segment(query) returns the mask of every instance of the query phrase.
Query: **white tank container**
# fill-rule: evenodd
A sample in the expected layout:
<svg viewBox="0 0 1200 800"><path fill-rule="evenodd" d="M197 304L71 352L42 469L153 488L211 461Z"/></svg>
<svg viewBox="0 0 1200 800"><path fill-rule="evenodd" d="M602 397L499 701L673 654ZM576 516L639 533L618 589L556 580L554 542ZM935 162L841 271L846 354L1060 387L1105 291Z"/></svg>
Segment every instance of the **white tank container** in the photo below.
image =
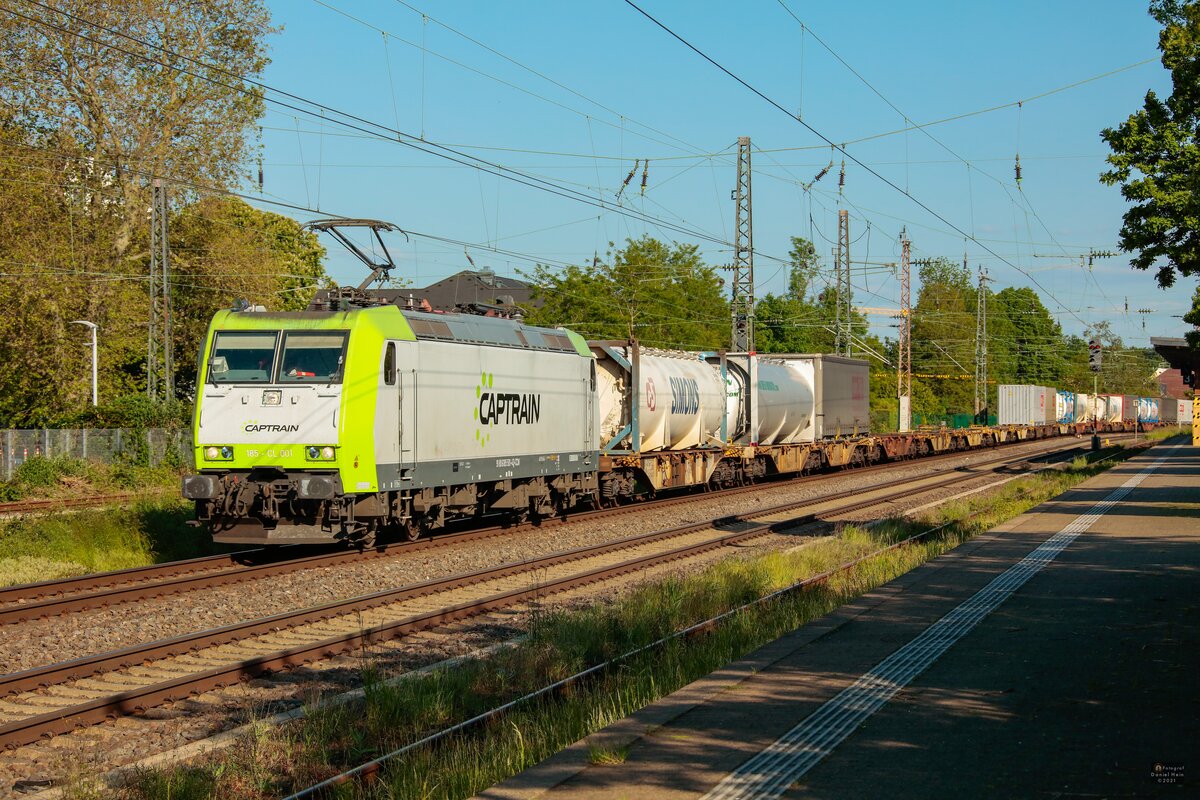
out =
<svg viewBox="0 0 1200 800"><path fill-rule="evenodd" d="M1089 395L1082 393L1074 393L1075 418L1075 422L1079 423L1090 422L1092 419L1092 407Z"/></svg>
<svg viewBox="0 0 1200 800"><path fill-rule="evenodd" d="M1075 421L1075 406L1074 393L1060 390L1056 394L1056 418L1059 423L1071 423Z"/></svg>
<svg viewBox="0 0 1200 800"><path fill-rule="evenodd" d="M1159 402L1156 398L1144 397L1138 398L1138 422L1145 423L1157 423L1160 421Z"/></svg>
<svg viewBox="0 0 1200 800"><path fill-rule="evenodd" d="M787 444L814 440L813 422L814 403L812 385L812 362L780 361L759 358L757 367L758 377L757 389L759 432L758 441L760 445Z"/></svg>
<svg viewBox="0 0 1200 800"><path fill-rule="evenodd" d="M1102 397L1106 404L1103 420L1110 423L1119 423L1123 421L1124 397L1120 395L1103 395Z"/></svg>
<svg viewBox="0 0 1200 800"><path fill-rule="evenodd" d="M720 444L721 423L729 400L727 388L717 368L702 361L694 354L642 349L640 353L639 374L638 440L633 448L642 452ZM626 372L605 359L598 364L597 379L601 449L614 439L629 423L627 394L631 391Z"/></svg>

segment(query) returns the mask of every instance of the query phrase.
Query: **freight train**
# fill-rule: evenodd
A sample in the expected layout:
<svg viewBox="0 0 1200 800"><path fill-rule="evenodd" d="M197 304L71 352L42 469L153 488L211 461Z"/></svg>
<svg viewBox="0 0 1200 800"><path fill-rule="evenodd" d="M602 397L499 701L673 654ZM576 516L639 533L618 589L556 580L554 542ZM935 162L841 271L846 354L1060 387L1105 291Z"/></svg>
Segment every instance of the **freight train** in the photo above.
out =
<svg viewBox="0 0 1200 800"><path fill-rule="evenodd" d="M455 520L501 513L517 520L624 502L666 490L731 486L774 476L861 465L1092 429L1090 424L1057 422L1053 390L1042 398L1044 416L1010 425L883 434L870 432L867 362L838 356L676 352L641 348L636 341L589 342L570 330L529 326L518 319L463 313L432 313L374 300L360 293L305 312L220 311L210 324L200 357L194 431L196 473L183 477L182 491L218 543L343 542L371 547L381 532L412 540ZM1124 420L1104 420L1101 429L1125 429Z"/></svg>

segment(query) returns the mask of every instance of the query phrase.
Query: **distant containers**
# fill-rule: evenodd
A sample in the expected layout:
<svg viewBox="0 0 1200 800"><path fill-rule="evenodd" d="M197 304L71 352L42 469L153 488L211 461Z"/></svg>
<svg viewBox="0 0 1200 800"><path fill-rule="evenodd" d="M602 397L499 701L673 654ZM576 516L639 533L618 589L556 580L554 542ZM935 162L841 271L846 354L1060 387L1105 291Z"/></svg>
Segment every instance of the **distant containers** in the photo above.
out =
<svg viewBox="0 0 1200 800"><path fill-rule="evenodd" d="M1192 424L1193 409L1191 400L1171 398L1163 398L1159 400L1160 421L1164 423L1188 426Z"/></svg>
<svg viewBox="0 0 1200 800"><path fill-rule="evenodd" d="M1057 422L1057 394L1055 388L1030 385L1013 385L1003 384L998 387L998 425L1030 425L1053 424Z"/></svg>
<svg viewBox="0 0 1200 800"><path fill-rule="evenodd" d="M1074 393L1074 406L1075 412L1074 421L1080 423L1091 422L1093 418L1091 400L1090 396L1084 393Z"/></svg>
<svg viewBox="0 0 1200 800"><path fill-rule="evenodd" d="M1076 412L1075 393L1068 391L1059 390L1056 394L1056 418L1059 423L1072 423L1076 421Z"/></svg>
<svg viewBox="0 0 1200 800"><path fill-rule="evenodd" d="M1138 398L1138 423L1157 424L1160 420L1160 404L1158 398L1144 397Z"/></svg>
<svg viewBox="0 0 1200 800"><path fill-rule="evenodd" d="M1105 411L1102 420L1112 424L1136 422L1138 410L1138 397L1131 395L1101 395L1097 397L1105 402Z"/></svg>

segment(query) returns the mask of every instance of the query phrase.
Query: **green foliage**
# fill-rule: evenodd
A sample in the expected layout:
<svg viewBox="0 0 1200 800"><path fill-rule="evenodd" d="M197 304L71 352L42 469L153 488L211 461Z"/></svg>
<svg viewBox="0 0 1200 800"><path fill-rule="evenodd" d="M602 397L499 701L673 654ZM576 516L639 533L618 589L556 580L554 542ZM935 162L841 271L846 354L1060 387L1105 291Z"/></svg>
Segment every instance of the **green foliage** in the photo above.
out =
<svg viewBox="0 0 1200 800"><path fill-rule="evenodd" d="M627 240L623 248L607 253L607 261L596 260L593 264L557 270L539 265L529 277L536 286L535 296L545 303L539 308L530 310L526 320L535 325L567 327L590 339L637 339L644 345L678 349L713 350L729 347L730 310L715 268L703 264L696 246L676 243L669 245L647 236Z"/></svg>
<svg viewBox="0 0 1200 800"><path fill-rule="evenodd" d="M1003 326L989 324L989 343L994 351L988 355L997 361L997 374L1003 376L1005 383L1030 384L1058 387L1062 385L1066 370L1061 327L1044 306L1036 292L1027 287L1015 288L1009 287L988 298L990 324L998 318L1004 321ZM995 304L995 314L991 313Z"/></svg>
<svg viewBox="0 0 1200 800"><path fill-rule="evenodd" d="M1143 271L1155 266L1158 284L1164 288L1172 286L1178 276L1200 275L1200 4L1192 0L1152 0L1149 12L1163 27L1158 41L1164 67L1171 72L1172 94L1164 100L1153 91L1147 92L1143 107L1115 128L1107 128L1100 134L1112 151L1107 160L1112 168L1100 175L1102 183L1120 186L1123 197L1133 205L1126 211L1119 241L1122 250L1133 253L1132 266ZM1200 322L1200 305L1194 304L1189 321ZM1200 346L1200 337L1196 332L1188 333L1193 346Z"/></svg>
<svg viewBox="0 0 1200 800"><path fill-rule="evenodd" d="M190 403L176 399L154 401L144 395L126 395L100 405L59 418L56 422L57 427L127 428L142 431L148 428L159 428L171 430L182 430L189 426L191 421L192 407Z"/></svg>
<svg viewBox="0 0 1200 800"><path fill-rule="evenodd" d="M255 151L256 123L264 108L261 93L161 66L158 45L166 46L190 63L207 62L252 80L267 66L266 38L273 30L264 0L214 0L202 3L162 3L145 0L87 3L70 0L61 12L29 4L18 11L0 10L0 62L5 65L0 90L0 252L6 276L0 287L0 363L17 367L0 371L0 427L38 427L76 418L91 397L90 335L72 320L88 320L99 325L99 396L103 401L146 392L147 351L150 179L164 175L171 204L168 234L172 275L172 327L178 394L185 397L193 384L197 345L213 312L244 296L278 310L302 307L324 275L319 263L324 250L292 220L220 196L221 190L238 184ZM81 14L94 24L83 40L64 21L63 13Z"/></svg>

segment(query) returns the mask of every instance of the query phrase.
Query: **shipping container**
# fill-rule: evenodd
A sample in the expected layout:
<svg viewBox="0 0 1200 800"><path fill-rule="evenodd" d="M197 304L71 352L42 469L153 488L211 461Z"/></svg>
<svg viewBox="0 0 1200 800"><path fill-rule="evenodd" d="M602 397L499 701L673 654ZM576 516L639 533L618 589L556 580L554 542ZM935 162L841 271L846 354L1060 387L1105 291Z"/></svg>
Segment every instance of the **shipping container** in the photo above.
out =
<svg viewBox="0 0 1200 800"><path fill-rule="evenodd" d="M1159 401L1160 409L1160 421L1164 423L1179 425L1187 427L1192 425L1192 400L1169 398L1163 398Z"/></svg>
<svg viewBox="0 0 1200 800"><path fill-rule="evenodd" d="M1053 424L1057 422L1056 409L1056 400L1057 394L1055 388L1030 385L1013 385L1003 384L998 387L998 425L1032 425Z"/></svg>
<svg viewBox="0 0 1200 800"><path fill-rule="evenodd" d="M1123 403L1122 408L1121 421L1127 423L1136 423L1138 418L1139 398L1133 395L1122 395Z"/></svg>

